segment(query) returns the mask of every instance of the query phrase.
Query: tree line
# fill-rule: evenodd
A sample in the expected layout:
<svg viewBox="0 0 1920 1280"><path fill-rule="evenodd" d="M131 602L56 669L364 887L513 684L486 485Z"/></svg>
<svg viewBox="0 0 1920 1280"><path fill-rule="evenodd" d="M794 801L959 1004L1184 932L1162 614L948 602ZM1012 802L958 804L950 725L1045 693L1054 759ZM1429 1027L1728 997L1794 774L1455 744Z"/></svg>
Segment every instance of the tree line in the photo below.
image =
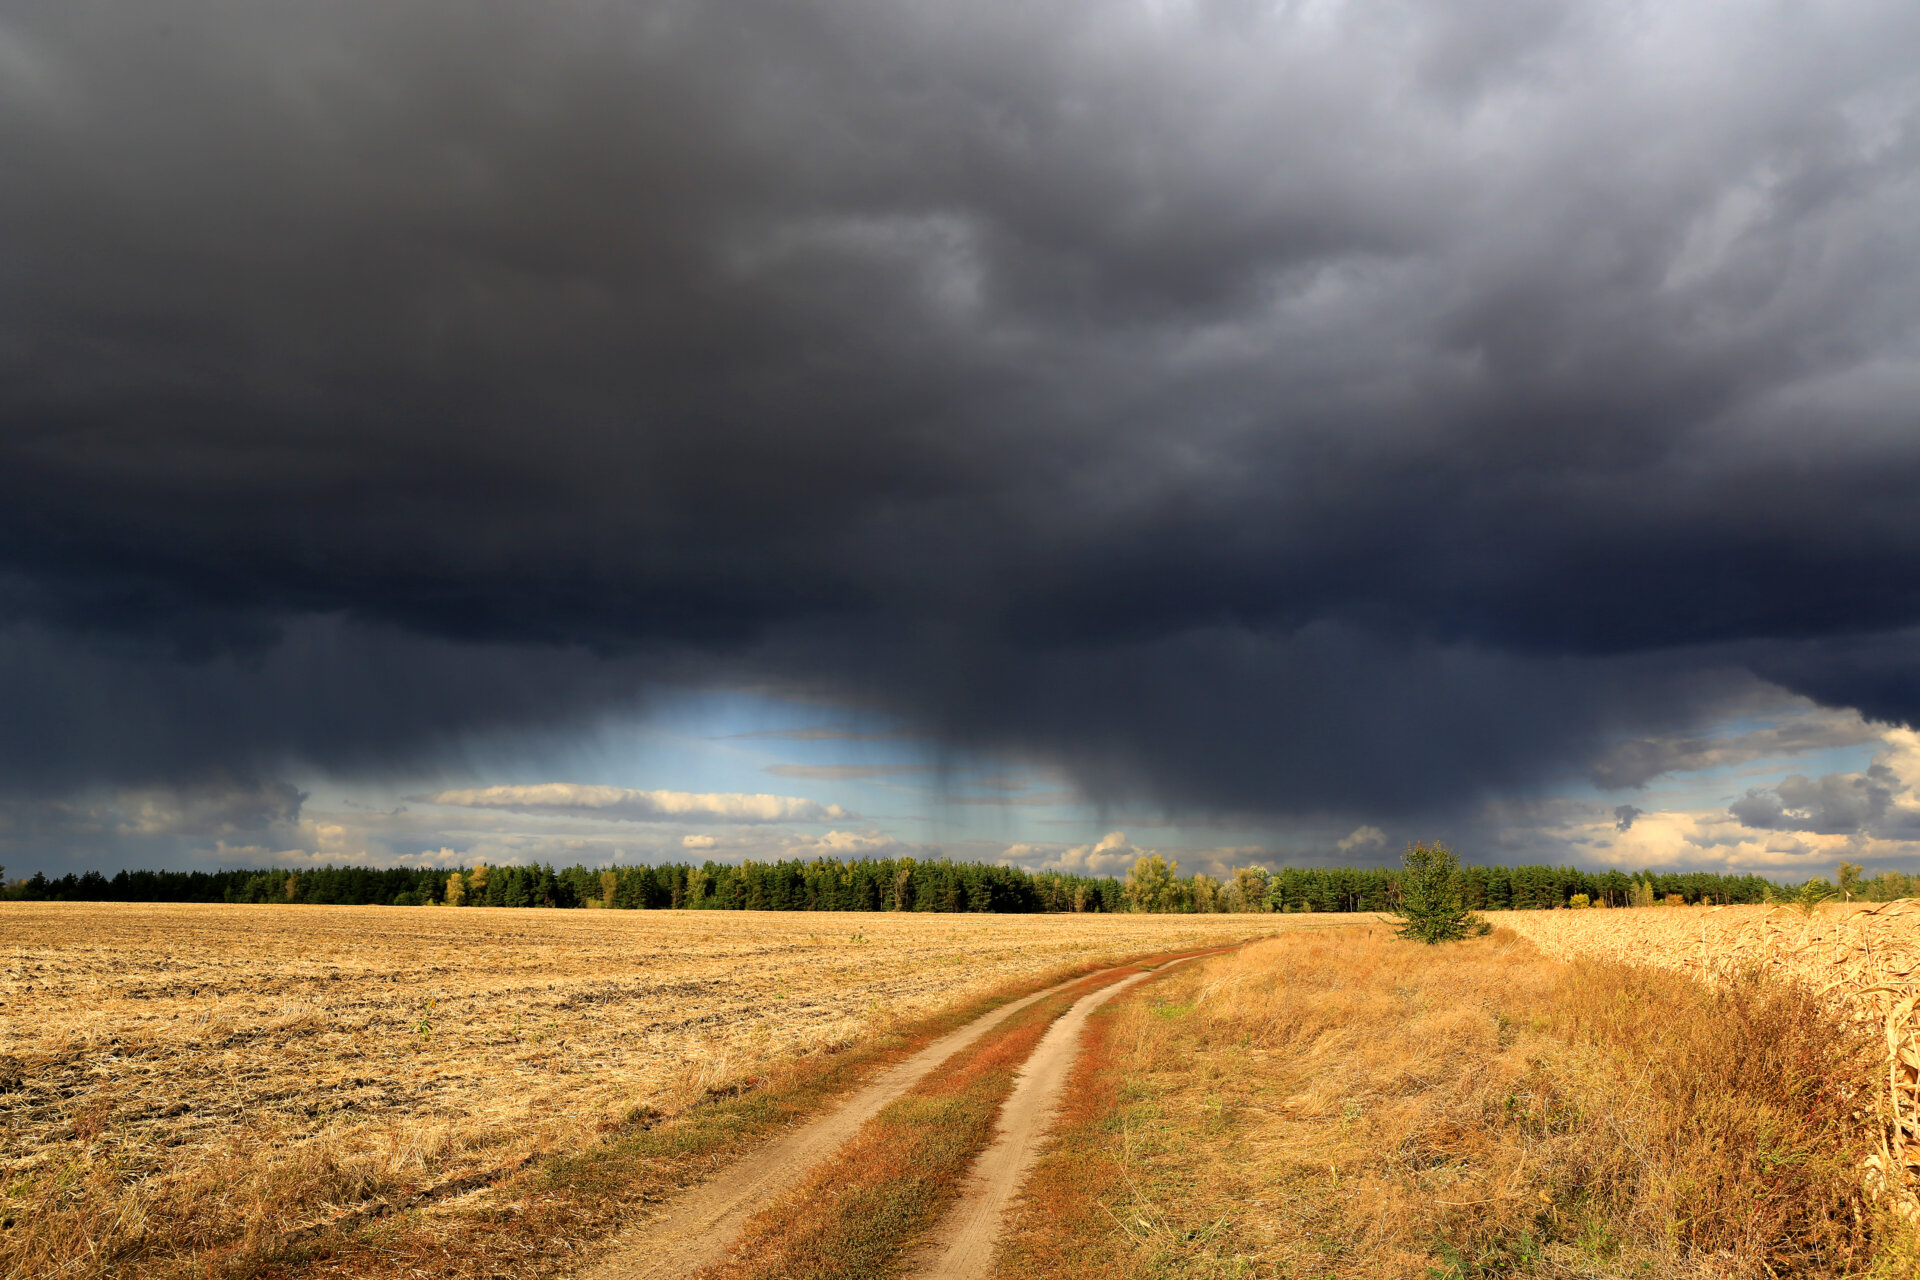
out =
<svg viewBox="0 0 1920 1280"><path fill-rule="evenodd" d="M1401 868L1239 868L1224 878L1180 874L1176 863L1152 854L1138 860L1125 878L1087 876L943 859L888 858L556 868L547 865L422 868L325 867L299 870L122 871L110 878L96 871L50 878L41 873L6 884L0 896L20 900L537 907L560 908L893 911L1024 913L1071 912L1375 912L1391 910L1401 901ZM1462 901L1473 910L1645 905L1663 902L1756 903L1770 900L1782 887L1754 874L1589 872L1567 866L1468 866L1459 870ZM1867 880L1858 866L1840 864L1838 894L1863 901L1920 896L1920 878L1889 871Z"/></svg>
<svg viewBox="0 0 1920 1280"><path fill-rule="evenodd" d="M50 879L42 873L7 885L4 897L23 900L366 905L428 905L574 908L981 912L985 913L1108 912L1127 909L1122 881L990 864L903 858L841 861L823 859L592 868L580 865L557 869L547 865L416 868L325 867L299 870L122 871L110 878L96 871Z"/></svg>

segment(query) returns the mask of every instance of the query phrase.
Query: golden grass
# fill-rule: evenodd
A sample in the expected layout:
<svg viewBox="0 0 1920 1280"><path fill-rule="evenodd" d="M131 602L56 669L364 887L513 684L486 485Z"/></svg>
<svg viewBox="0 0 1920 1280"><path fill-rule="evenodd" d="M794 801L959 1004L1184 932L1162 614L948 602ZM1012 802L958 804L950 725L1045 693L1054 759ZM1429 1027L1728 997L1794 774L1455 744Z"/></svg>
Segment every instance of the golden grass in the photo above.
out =
<svg viewBox="0 0 1920 1280"><path fill-rule="evenodd" d="M1274 917L996 917L8 903L0 906L0 1158L4 1164L0 1275L236 1274L276 1256L298 1270L290 1241L329 1239L395 1216L442 1227L450 1258L493 1212L521 1212L531 1176L593 1155L630 1130L626 1116L672 1115L787 1062L879 1036L909 1020L1103 958L1217 942L1299 923Z"/></svg>
<svg viewBox="0 0 1920 1280"><path fill-rule="evenodd" d="M1920 1227L1920 1013L1920 899L1878 904L1829 904L1808 913L1792 907L1743 906L1502 913L1497 918L1550 955L1602 957L1668 969L1717 984L1757 971L1806 984L1884 1044L1885 1066L1876 1103L1879 1127L1861 1156L1870 1186L1911 1223Z"/></svg>
<svg viewBox="0 0 1920 1280"><path fill-rule="evenodd" d="M1606 962L1549 960L1511 933L1435 948L1399 941L1378 925L1274 939L1175 972L1095 1015L1058 1138L1030 1181L998 1270L1008 1280L1272 1276L1455 1280L1496 1275L1717 1277L1848 1276L1905 1264L1903 1230L1869 1211L1855 1171L1859 1100L1876 1082L1874 1046L1833 1019L1805 987L1748 978L1715 988L1653 969Z"/></svg>

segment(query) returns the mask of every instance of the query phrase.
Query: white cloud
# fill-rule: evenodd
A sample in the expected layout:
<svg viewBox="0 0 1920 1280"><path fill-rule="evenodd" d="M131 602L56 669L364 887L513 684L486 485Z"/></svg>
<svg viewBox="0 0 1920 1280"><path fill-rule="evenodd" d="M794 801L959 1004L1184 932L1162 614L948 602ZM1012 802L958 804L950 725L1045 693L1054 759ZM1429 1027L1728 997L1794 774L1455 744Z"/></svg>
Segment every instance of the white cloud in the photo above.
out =
<svg viewBox="0 0 1920 1280"><path fill-rule="evenodd" d="M1797 879L1815 874L1828 875L1841 859L1876 869L1911 870L1920 832L1920 804L1915 803L1915 783L1920 780L1920 735L1905 729L1880 727L1882 747L1864 772L1808 778L1794 773L1763 787L1750 787L1711 807L1631 805L1631 822L1624 822L1620 806L1561 800L1487 805L1479 838L1464 846L1472 861L1544 861L1568 856L1586 866L1621 868L1692 869L1732 873L1755 872Z"/></svg>
<svg viewBox="0 0 1920 1280"><path fill-rule="evenodd" d="M743 824L835 821L855 816L841 807L795 797L737 793L693 793L565 783L546 783L442 791L424 798L426 802L449 806L599 817L648 822L681 821Z"/></svg>
<svg viewBox="0 0 1920 1280"><path fill-rule="evenodd" d="M1131 844L1124 832L1114 831L1107 834L1095 844L1071 847L1063 851L1051 866L1059 870L1081 874L1104 875L1122 873L1129 869L1136 860L1145 855L1145 851Z"/></svg>
<svg viewBox="0 0 1920 1280"><path fill-rule="evenodd" d="M831 830L817 840L802 842L794 846L790 856L821 856L847 859L874 856L897 847L900 843L893 837L877 830L861 833Z"/></svg>
<svg viewBox="0 0 1920 1280"><path fill-rule="evenodd" d="M682 838L682 846L689 849L709 850L715 848L718 842L714 836L702 834L689 834Z"/></svg>
<svg viewBox="0 0 1920 1280"><path fill-rule="evenodd" d="M1336 846L1342 853L1361 848L1385 846L1386 836L1382 829L1369 825L1361 825L1337 842Z"/></svg>
<svg viewBox="0 0 1920 1280"><path fill-rule="evenodd" d="M1055 844L1016 843L1005 847L999 861L1036 870L1055 871L1092 876L1125 875L1138 859L1156 854L1179 866L1184 873L1205 872L1220 878L1230 874L1234 868L1250 865L1272 866L1276 851L1264 845L1244 845L1201 847L1163 846L1151 847L1135 845L1124 832L1114 830L1095 843L1068 847Z"/></svg>

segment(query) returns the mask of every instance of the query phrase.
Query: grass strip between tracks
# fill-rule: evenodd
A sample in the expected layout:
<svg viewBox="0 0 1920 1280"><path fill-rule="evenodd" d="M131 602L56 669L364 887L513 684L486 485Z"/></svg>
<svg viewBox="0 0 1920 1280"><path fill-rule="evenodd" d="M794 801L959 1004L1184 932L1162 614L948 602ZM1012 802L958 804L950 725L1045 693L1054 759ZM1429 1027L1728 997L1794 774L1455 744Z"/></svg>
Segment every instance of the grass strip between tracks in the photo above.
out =
<svg viewBox="0 0 1920 1280"><path fill-rule="evenodd" d="M1091 976L1017 1013L887 1107L797 1189L751 1221L727 1261L705 1271L700 1280L875 1280L893 1273L906 1248L924 1237L957 1199L964 1176L993 1138L996 1116L1012 1090L1018 1073L1054 1021L1082 997L1175 957L1170 954Z"/></svg>
<svg viewBox="0 0 1920 1280"><path fill-rule="evenodd" d="M1073 965L1001 988L939 1013L907 1023L843 1050L799 1057L670 1117L639 1110L598 1144L578 1154L549 1158L506 1176L482 1205L427 1212L431 1205L400 1203L357 1221L322 1228L295 1239L243 1240L191 1260L170 1258L124 1259L146 1277L357 1277L543 1277L576 1270L644 1204L659 1203L722 1169L759 1145L811 1119L882 1070L980 1016L1036 990L1121 965L1144 968L1166 957L1157 954L1132 960L1111 958ZM1015 1014L1009 1021L1023 1026L1056 997ZM988 1042L998 1045L1005 1031L995 1030ZM452 1220L469 1229L447 1230Z"/></svg>

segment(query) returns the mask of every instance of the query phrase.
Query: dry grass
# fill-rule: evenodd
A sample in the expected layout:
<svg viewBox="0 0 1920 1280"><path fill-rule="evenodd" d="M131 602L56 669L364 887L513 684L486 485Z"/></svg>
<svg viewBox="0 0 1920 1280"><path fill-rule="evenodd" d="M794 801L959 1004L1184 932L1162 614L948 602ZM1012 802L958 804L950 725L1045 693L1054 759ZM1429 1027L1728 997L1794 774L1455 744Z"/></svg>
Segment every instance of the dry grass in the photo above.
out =
<svg viewBox="0 0 1920 1280"><path fill-rule="evenodd" d="M1920 900L1904 900L1881 904L1831 904L1808 912L1789 907L1646 908L1629 910L1502 913L1498 918L1550 956L1594 956L1659 967L1719 984L1758 971L1806 984L1884 1044L1885 1068L1876 1103L1880 1128L1861 1153L1869 1184L1911 1223L1920 1227L1920 1012Z"/></svg>
<svg viewBox="0 0 1920 1280"><path fill-rule="evenodd" d="M1867 1210L1855 1171L1859 1098L1875 1087L1875 1046L1836 1022L1805 987L1746 979L1715 988L1642 966L1548 960L1510 933L1434 949L1398 941L1377 925L1332 934L1276 938L1172 974L1096 1016L1056 1146L1038 1167L999 1265L1002 1277L1400 1277L1451 1280L1500 1275L1718 1277L1859 1275L1904 1255L1901 1229Z"/></svg>
<svg viewBox="0 0 1920 1280"><path fill-rule="evenodd" d="M671 1114L785 1061L861 1040L909 1019L1099 958L1219 941L1289 924L1273 917L1007 917L8 904L0 905L0 1155L5 1171L0 1275L239 1274L267 1258L291 1259L289 1241L329 1238L393 1215L440 1225L450 1255L492 1210L517 1204L530 1170L589 1160L629 1115Z"/></svg>

